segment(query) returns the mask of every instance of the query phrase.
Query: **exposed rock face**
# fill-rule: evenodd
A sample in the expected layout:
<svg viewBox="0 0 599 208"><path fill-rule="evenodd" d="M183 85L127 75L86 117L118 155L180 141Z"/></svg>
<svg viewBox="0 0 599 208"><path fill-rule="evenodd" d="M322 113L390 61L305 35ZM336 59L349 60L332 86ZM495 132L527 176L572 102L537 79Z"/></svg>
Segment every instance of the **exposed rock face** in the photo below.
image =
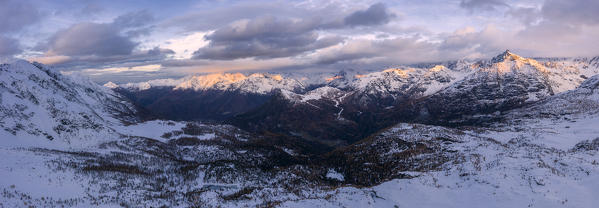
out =
<svg viewBox="0 0 599 208"><path fill-rule="evenodd" d="M501 118L504 120L513 120L514 118L527 117L535 118L538 117L544 117L555 118L567 115L585 114L592 115L599 112L599 75L592 76L584 82L576 89L555 95L546 99L521 109L514 109Z"/></svg>

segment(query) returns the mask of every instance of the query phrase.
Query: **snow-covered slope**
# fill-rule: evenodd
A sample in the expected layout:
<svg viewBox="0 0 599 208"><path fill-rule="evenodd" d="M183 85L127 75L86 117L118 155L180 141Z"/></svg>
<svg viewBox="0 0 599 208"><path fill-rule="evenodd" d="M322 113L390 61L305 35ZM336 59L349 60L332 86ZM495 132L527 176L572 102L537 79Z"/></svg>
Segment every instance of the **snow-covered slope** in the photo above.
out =
<svg viewBox="0 0 599 208"><path fill-rule="evenodd" d="M594 207L599 201L595 196L599 194L599 151L599 139L595 130L595 137L588 137L584 132L574 132L565 135L567 129L553 129L552 123L546 123L540 126L530 126L547 128L545 134L538 134L525 123L520 131L500 131L476 129L466 131L440 127L415 124L400 124L378 135L371 140L360 145L359 150L371 157L347 157L357 160L354 168L343 172L347 181L347 171L359 172L364 169L373 171L380 167L398 168L390 173L398 175L399 179L394 179L369 188L342 187L330 192L316 193L314 197L309 199L285 201L281 207L520 207ZM561 139L573 138L580 141L560 144L545 144L561 133ZM599 125L599 118L584 121ZM396 166L397 163L404 164L416 163L414 166Z"/></svg>
<svg viewBox="0 0 599 208"><path fill-rule="evenodd" d="M564 118L569 119L581 119L599 117L599 75L594 76L589 78L576 89L564 92L548 98L540 102L538 102L524 108L514 110L507 112L503 116L503 120L515 123L524 121L529 122L540 118L555 119L560 119ZM573 126L587 125L585 124L578 124Z"/></svg>
<svg viewBox="0 0 599 208"><path fill-rule="evenodd" d="M385 178L397 178L369 188L342 187L334 191L315 194L321 197L284 202L282 207L440 207L594 207L599 201L595 196L599 194L599 128L599 74L587 79L578 88L555 95L525 108L508 111L503 122L498 122L487 128L450 128L418 124L401 123L385 130L350 147L338 150L332 157L340 159L336 162L347 163L344 169L336 170L345 180L376 181Z"/></svg>
<svg viewBox="0 0 599 208"><path fill-rule="evenodd" d="M433 116L435 120L462 123L481 122L487 119L485 115L496 113L516 108L536 102L565 91L574 89L582 83L588 75L599 73L599 68L589 67L578 62L563 62L559 64L550 61L542 62L519 56L507 51L488 61L480 61L472 65L473 72L462 79L430 96L425 102L424 114Z"/></svg>
<svg viewBox="0 0 599 208"><path fill-rule="evenodd" d="M472 92L477 93L477 87L484 86L485 89L495 88L507 96L486 95L493 96L497 98L516 95L521 96L526 96L526 102L536 101L545 97L558 93L574 89L585 80L583 77L598 74L599 70L596 68L589 68L578 66L574 63L566 64L558 64L550 62L539 62L533 59L525 58L507 51L488 61L477 62L473 68L475 72L444 90L440 93L463 92Z"/></svg>
<svg viewBox="0 0 599 208"><path fill-rule="evenodd" d="M85 143L95 143L102 139L114 138L116 133L111 129L111 125L119 125L123 122L132 122L136 120L134 116L135 110L131 105L109 89L99 86L86 78L75 76L66 77L40 64L19 60L0 65L0 128L0 132L3 145L16 144L29 144L33 145L49 143L89 145Z"/></svg>
<svg viewBox="0 0 599 208"><path fill-rule="evenodd" d="M329 100L333 100L336 102L340 102L339 98L343 97L345 94L345 92L339 89L333 87L327 86L323 86L307 92L303 94L299 94L288 90L281 90L281 94L291 101L294 102L306 102L312 100L322 100L324 99Z"/></svg>

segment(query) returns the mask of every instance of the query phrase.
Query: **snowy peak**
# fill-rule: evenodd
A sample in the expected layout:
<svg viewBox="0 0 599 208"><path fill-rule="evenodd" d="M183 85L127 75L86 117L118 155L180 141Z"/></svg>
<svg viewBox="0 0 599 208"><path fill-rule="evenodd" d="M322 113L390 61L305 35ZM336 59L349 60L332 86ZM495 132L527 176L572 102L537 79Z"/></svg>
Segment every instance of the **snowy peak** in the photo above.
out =
<svg viewBox="0 0 599 208"><path fill-rule="evenodd" d="M581 88L563 97L576 97L582 100L588 100L588 96L592 96L591 91L585 90L585 86L592 88L596 86L592 79L581 85L588 75L599 73L597 68L589 67L588 60L562 59L538 59L524 58L507 51L489 61L482 61L472 65L473 72L447 87L433 94L427 101L426 113L432 115L439 115L433 120L441 120L445 119L450 123L465 123L472 122L479 123L487 119L493 119L493 117L486 118L475 116L481 114L490 114L518 108L530 104L541 102L560 93L575 89L580 86ZM579 109L585 109L596 104L589 104ZM545 108L555 111L555 108ZM557 106L565 106L561 103Z"/></svg>
<svg viewBox="0 0 599 208"><path fill-rule="evenodd" d="M331 73L320 75L315 74L310 76L319 77L322 81L319 83L313 83L316 85L325 85L338 88L343 89L351 88L353 83L354 83L359 79L363 77L372 72L352 70L353 69L343 70L336 73Z"/></svg>
<svg viewBox="0 0 599 208"><path fill-rule="evenodd" d="M494 63L496 63L506 61L511 61L524 59L524 58L518 55L513 53L508 50L505 51L492 59L491 61Z"/></svg>
<svg viewBox="0 0 599 208"><path fill-rule="evenodd" d="M332 76L326 77L325 80L328 86L329 86L344 88L346 87L355 79L347 76L352 76L345 71L343 70L337 73Z"/></svg>
<svg viewBox="0 0 599 208"><path fill-rule="evenodd" d="M531 85L536 85L536 83L542 83L549 90L549 94L564 92L576 88L583 82L585 78L599 73L599 67L593 65L593 60L599 60L598 58L566 59L546 59L542 58L536 59L528 58L524 58L509 51L506 51L493 59L487 64L478 65L479 69L475 76L488 76L492 79L502 79L500 80L513 79L520 80L520 83L528 83Z"/></svg>
<svg viewBox="0 0 599 208"><path fill-rule="evenodd" d="M544 65L533 59L523 57L510 52L511 51L507 50L506 51L491 59L490 63L486 65L481 66L483 71L495 72L500 74L515 73L547 73L547 69Z"/></svg>
<svg viewBox="0 0 599 208"><path fill-rule="evenodd" d="M118 85L110 81L106 83L102 86L112 89L114 89L119 87Z"/></svg>

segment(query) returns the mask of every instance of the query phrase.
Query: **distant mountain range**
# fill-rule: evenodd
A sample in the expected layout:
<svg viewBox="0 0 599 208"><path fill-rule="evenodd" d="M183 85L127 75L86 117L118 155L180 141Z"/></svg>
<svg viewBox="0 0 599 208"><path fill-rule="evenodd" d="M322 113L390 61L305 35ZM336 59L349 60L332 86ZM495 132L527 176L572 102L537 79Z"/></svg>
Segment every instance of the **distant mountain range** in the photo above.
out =
<svg viewBox="0 0 599 208"><path fill-rule="evenodd" d="M83 77L64 75L42 64L17 61L0 64L0 158L0 207L94 207L98 206L153 207L459 207L465 204L483 207L591 207L599 203L595 197L599 191L599 58L525 58L507 51L489 60L461 61L396 68L373 72L343 71L336 73L235 74L225 73L117 85L109 82L102 87Z"/></svg>
<svg viewBox="0 0 599 208"><path fill-rule="evenodd" d="M320 73L311 78L304 74L267 74L255 73L250 75L225 73L186 77L178 80L166 79L119 85L109 83L105 85L114 89L130 99L139 107L139 111L148 113L147 118L156 119L207 121L223 121L253 132L272 131L334 146L349 144L398 122L414 122L444 126L485 125L500 118L501 112L527 105L565 91L574 89L587 78L599 73L599 58L583 59L529 59L506 51L489 60L448 62L442 65L431 65L421 68L408 67L387 69L379 72L360 73L355 71L324 74Z"/></svg>

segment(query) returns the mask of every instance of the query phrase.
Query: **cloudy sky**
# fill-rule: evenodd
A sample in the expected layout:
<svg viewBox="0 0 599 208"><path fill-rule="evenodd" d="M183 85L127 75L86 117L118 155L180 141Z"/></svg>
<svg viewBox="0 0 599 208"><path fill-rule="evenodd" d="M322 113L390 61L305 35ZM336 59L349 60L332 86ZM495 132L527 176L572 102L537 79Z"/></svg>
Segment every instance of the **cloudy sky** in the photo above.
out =
<svg viewBox="0 0 599 208"><path fill-rule="evenodd" d="M488 58L508 49L525 56L546 57L598 56L599 49L599 0L419 0L372 1L368 0L294 0L282 1L226 0L170 1L128 0L111 1L97 0L0 0L0 56L4 59L13 57L45 63L67 73L82 73L99 82L107 81L126 82L213 72L234 71L319 71L349 69L376 69L405 64L462 59Z"/></svg>

